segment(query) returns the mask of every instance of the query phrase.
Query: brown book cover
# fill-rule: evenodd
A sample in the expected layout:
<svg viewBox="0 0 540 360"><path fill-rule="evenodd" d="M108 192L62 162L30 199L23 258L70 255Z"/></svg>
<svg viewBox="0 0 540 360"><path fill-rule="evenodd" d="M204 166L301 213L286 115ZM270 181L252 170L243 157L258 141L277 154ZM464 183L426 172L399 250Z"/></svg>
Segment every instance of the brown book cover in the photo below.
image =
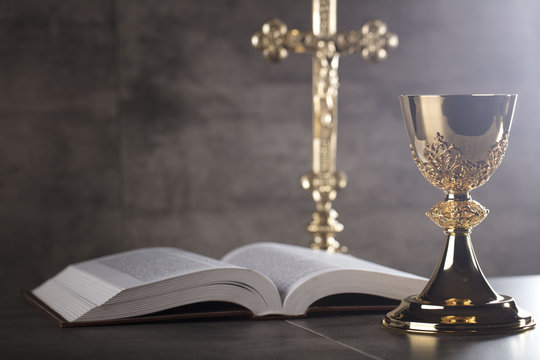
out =
<svg viewBox="0 0 540 360"><path fill-rule="evenodd" d="M399 301L372 295L356 294L340 294L321 299L310 306L305 315L297 316L273 315L257 317L252 312L241 306L235 304L222 302L206 302L187 305L151 314L135 317L100 321L70 322L66 320L29 291L23 290L20 294L27 303L61 328L107 325L113 325L175 321L199 319L255 319L259 320L282 319L301 318L309 316L316 316L334 314L355 314L369 312L384 312L392 310L398 305Z"/></svg>

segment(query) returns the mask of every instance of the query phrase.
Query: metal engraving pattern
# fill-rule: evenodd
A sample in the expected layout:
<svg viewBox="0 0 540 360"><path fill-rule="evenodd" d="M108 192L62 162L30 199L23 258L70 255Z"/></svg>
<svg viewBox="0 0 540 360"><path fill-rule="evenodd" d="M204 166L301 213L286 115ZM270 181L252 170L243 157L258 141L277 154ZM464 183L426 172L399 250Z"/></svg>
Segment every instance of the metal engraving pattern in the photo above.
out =
<svg viewBox="0 0 540 360"><path fill-rule="evenodd" d="M476 201L471 199L463 201L445 200L438 203L429 210L426 214L434 223L444 229L471 229L483 221L490 211Z"/></svg>
<svg viewBox="0 0 540 360"><path fill-rule="evenodd" d="M470 191L484 184L492 175L501 163L508 145L508 132L505 132L501 140L492 146L487 160L473 162L463 159L463 152L456 146L445 141L443 136L437 132L436 137L432 144L426 146L423 153L426 162L420 161L412 145L409 145L415 162L421 172L424 176L431 184L440 189L452 192L461 193Z"/></svg>

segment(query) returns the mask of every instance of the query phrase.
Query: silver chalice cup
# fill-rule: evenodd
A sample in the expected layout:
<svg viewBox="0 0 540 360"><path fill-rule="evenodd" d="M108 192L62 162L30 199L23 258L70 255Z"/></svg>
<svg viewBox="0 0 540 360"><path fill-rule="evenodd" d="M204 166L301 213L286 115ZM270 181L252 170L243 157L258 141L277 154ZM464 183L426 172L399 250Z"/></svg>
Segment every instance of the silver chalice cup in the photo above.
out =
<svg viewBox="0 0 540 360"><path fill-rule="evenodd" d="M434 186L444 191L445 198L430 209L426 215L445 231L446 241L442 254L434 272L424 290L418 295L405 298L398 308L388 313L383 320L383 326L419 333L501 333L521 331L532 328L535 324L530 314L519 308L511 297L497 294L488 283L479 266L472 245L470 235L472 228L480 223L488 214L488 210L470 197L470 191L484 184L500 165L506 149L517 95L407 95L400 98L403 115L410 140L413 158L424 177Z"/></svg>

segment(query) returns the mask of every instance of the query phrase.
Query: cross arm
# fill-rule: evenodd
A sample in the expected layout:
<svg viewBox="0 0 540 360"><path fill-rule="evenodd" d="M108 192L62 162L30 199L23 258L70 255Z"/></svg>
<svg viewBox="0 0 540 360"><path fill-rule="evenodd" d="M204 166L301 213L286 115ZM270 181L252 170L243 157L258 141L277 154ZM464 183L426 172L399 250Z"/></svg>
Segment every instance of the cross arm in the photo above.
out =
<svg viewBox="0 0 540 360"><path fill-rule="evenodd" d="M314 53L319 49L325 48L330 41L338 54L360 53L365 60L372 62L377 62L386 59L388 52L398 46L398 36L387 30L387 26L382 20L370 20L365 22L360 29L336 34L327 38L319 38L311 32L294 29L289 31L285 23L275 18L264 23L260 31L256 32L251 39L252 44L269 62L276 63L286 58L290 52L301 53L309 52Z"/></svg>

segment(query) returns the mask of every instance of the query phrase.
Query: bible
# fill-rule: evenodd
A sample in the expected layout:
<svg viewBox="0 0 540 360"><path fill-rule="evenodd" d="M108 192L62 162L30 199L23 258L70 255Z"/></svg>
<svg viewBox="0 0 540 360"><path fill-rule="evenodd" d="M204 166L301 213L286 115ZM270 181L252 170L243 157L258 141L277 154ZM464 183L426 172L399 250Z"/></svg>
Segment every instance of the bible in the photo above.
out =
<svg viewBox="0 0 540 360"><path fill-rule="evenodd" d="M230 314L247 314L256 318L305 316L308 312L317 308L352 309L364 307L362 300L364 295L371 295L371 305L382 305L382 310L397 306L397 300L420 291L428 281L424 278L343 254L332 254L301 247L276 243L255 243L238 248L228 253L220 260L170 247L144 248L98 258L71 265L30 292L22 293L26 300L45 312L61 326L80 326L113 323L142 322L146 319L203 317ZM338 299L336 304L326 300L333 298ZM236 304L221 309L224 304Z"/></svg>

